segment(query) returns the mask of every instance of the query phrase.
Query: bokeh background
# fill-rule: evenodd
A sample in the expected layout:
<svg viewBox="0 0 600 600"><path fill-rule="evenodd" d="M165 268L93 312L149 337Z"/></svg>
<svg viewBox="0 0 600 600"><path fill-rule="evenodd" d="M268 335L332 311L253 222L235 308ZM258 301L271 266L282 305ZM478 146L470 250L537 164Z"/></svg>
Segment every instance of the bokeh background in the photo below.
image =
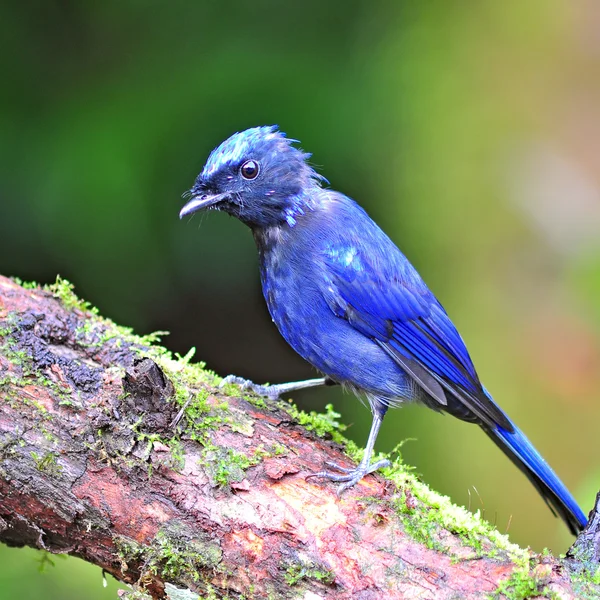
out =
<svg viewBox="0 0 600 600"><path fill-rule="evenodd" d="M192 346L211 369L275 383L315 375L278 336L261 298L254 244L245 226L219 213L180 222L181 193L189 188L211 149L234 131L255 125L277 123L313 155L313 161L337 189L357 199L404 250L449 311L466 340L483 381L568 485L587 513L600 483L599 435L600 402L600 4L592 0L378 2L351 0L323 2L111 1L36 0L0 3L0 132L0 273L50 283L60 273L106 315L143 333L168 329L167 347L182 354ZM414 406L388 413L377 447L385 452L409 437L402 454L434 488L483 513L520 544L563 552L571 541L564 526L552 516L529 483L477 428ZM57 560L39 576L40 553L0 547L0 598L116 598L116 582L103 589L100 571L75 559ZM329 401L342 413L350 436L363 445L369 428L370 414L352 397L332 388L297 395L304 409L320 409Z"/></svg>

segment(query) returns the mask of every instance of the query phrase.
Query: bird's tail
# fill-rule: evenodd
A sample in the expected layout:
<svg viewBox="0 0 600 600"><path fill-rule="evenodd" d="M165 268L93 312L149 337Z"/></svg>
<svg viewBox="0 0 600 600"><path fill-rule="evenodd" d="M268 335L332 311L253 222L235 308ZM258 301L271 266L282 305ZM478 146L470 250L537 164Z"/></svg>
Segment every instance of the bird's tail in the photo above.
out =
<svg viewBox="0 0 600 600"><path fill-rule="evenodd" d="M544 499L553 512L563 519L571 531L575 535L583 529L587 523L587 519L575 500L569 491L523 433L513 424L513 432L498 426L492 428L484 427L485 431L495 443L529 479Z"/></svg>

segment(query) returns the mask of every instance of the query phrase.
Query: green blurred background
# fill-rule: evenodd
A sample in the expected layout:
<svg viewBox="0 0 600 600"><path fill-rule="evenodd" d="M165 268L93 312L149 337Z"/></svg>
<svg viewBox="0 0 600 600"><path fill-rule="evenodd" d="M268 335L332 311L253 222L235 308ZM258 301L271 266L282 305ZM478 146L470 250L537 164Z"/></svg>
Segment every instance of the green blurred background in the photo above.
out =
<svg viewBox="0 0 600 600"><path fill-rule="evenodd" d="M416 1L193 2L40 0L0 4L1 73L0 116L0 273L50 283L58 273L72 281L80 295L99 307L102 313L143 333L168 329L167 347L184 354L192 345L213 370L275 383L315 375L284 343L270 321L260 293L256 256L250 233L241 224L218 213L180 223L181 192L189 188L211 149L234 131L255 125L276 123L307 150L334 187L357 199L404 250L449 311L465 338L484 383L554 467L587 512L600 485L597 431L600 415L600 5L594 0ZM553 517L527 481L477 428L414 406L388 413L377 447L386 452L408 437L402 453L434 488L483 513L518 544L564 552L570 540L565 527ZM103 590L100 571L70 558L38 575L40 553L0 547L0 598L116 598L116 582ZM303 408L320 409L329 401L342 413L350 436L363 445L369 428L369 412L352 397L331 388L298 395Z"/></svg>

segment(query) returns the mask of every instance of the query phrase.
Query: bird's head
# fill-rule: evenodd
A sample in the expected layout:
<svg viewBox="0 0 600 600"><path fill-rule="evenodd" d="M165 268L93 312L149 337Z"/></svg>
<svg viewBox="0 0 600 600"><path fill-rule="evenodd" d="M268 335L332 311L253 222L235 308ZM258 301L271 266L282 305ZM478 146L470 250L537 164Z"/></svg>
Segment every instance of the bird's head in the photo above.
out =
<svg viewBox="0 0 600 600"><path fill-rule="evenodd" d="M253 228L265 227L284 223L295 224L298 215L311 208L311 188L318 186L323 179L306 163L310 155L293 146L294 140L290 140L274 126L265 126L248 129L232 135L212 152L191 190L185 194L190 198L180 213L181 218L204 209L222 210L239 219Z"/></svg>

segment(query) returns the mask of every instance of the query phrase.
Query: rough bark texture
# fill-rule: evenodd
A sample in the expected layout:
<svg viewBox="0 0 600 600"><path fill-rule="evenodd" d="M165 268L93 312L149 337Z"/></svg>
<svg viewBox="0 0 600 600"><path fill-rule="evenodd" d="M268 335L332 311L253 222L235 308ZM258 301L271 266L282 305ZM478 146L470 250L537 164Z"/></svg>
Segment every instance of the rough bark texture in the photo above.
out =
<svg viewBox="0 0 600 600"><path fill-rule="evenodd" d="M564 598L594 597L598 590L576 556L570 560L580 570L576 576L554 558L537 556L513 546L487 526L458 509L454 512L398 466L392 481L370 476L339 498L333 486L303 476L321 469L325 460L348 464L331 423L335 415L319 419L297 414L293 409L245 396L233 387L220 392L214 376L169 354L90 312L61 282L51 291L25 288L0 276L0 541L79 556L157 599L165 596L167 583L215 598L413 598L430 599L550 596ZM598 533L590 532L580 551L598 547ZM183 406L182 418L176 427L170 424Z"/></svg>

